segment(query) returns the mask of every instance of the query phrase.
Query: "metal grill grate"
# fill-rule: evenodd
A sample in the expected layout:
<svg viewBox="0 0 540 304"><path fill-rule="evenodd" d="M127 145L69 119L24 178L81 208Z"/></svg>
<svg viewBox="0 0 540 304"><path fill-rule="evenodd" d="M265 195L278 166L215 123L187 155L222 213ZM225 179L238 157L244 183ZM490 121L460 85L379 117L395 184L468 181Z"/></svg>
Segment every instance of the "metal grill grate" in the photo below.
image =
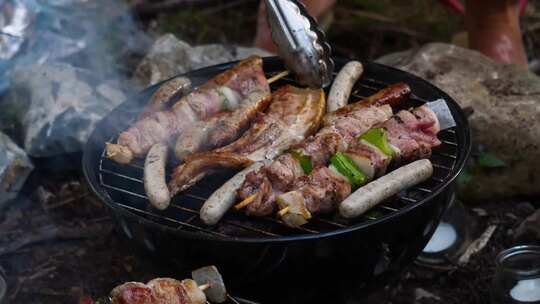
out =
<svg viewBox="0 0 540 304"><path fill-rule="evenodd" d="M152 208L145 194L142 178L143 174L143 160L138 160L127 166L120 165L107 159L103 150L99 164L99 179L101 186L105 188L112 202L136 215L143 217L158 224L172 228L207 234L213 236L231 238L254 237L275 237L304 234L316 234L343 229L362 222L369 221L392 214L409 204L418 202L440 187L455 168L459 148L457 143L456 130L453 128L442 131L437 135L443 144L433 150L431 159L434 169L434 174L430 179L421 184L402 192L396 197L373 209L365 215L354 220L346 220L335 215L323 216L317 216L303 227L295 228L289 228L280 221L271 217L256 218L247 216L242 212L229 211L219 224L213 227L206 226L199 218L199 209L209 195L235 172L229 172L209 177L186 192L174 197L169 208L163 212ZM356 84L350 101L356 101L370 95L389 85L380 81L364 77ZM294 80L287 77L271 85L273 89L284 84L295 84ZM408 99L414 102L423 103L428 101L413 95ZM172 166L168 166L168 172L172 172ZM114 136L110 141L115 141Z"/></svg>

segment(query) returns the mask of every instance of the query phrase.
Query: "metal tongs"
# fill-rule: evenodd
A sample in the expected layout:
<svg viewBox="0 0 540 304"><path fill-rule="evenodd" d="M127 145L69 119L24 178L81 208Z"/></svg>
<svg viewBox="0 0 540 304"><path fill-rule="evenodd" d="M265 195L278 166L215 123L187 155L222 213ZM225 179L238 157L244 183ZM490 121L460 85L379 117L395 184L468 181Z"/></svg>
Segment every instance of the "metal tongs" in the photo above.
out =
<svg viewBox="0 0 540 304"><path fill-rule="evenodd" d="M315 87L326 87L331 83L334 64L331 58L331 48L327 42L324 34L313 17L310 16L303 4L295 0L265 0L267 7L267 15L272 34L272 39L277 46L279 55L285 63L286 67L296 75L297 81L304 85Z"/></svg>

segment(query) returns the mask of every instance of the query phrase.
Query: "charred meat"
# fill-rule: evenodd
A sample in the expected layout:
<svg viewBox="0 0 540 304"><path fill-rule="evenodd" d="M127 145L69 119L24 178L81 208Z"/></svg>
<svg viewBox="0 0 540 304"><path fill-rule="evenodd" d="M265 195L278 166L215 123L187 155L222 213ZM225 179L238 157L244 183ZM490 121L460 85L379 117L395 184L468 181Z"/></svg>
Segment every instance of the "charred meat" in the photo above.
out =
<svg viewBox="0 0 540 304"><path fill-rule="evenodd" d="M169 187L173 194L186 189L213 171L224 168L243 168L255 162L274 158L292 145L299 142L312 133L318 128L323 117L325 106L324 92L319 89L303 89L287 85L280 88L273 93L271 105L266 113L258 113L255 122L242 137L229 145L210 152L194 154L186 158L186 162L175 169ZM222 128L220 135L224 132Z"/></svg>

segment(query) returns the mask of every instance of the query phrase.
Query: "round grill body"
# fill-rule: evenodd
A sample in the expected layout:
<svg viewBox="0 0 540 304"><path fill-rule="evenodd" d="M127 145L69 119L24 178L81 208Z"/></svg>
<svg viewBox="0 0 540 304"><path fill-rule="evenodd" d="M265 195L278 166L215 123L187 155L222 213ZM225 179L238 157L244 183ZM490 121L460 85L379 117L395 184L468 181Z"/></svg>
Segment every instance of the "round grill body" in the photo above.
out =
<svg viewBox="0 0 540 304"><path fill-rule="evenodd" d="M105 142L114 142L119 133L129 127L160 84L150 87L117 108L100 123L92 134L85 148L83 160L83 171L93 191L110 209L117 222L118 230L134 243L160 258L156 260L173 264L185 271L213 263L220 269L234 293L252 297L276 300L281 303L285 296L269 286L283 286L283 290L295 290L310 301L321 299L321 289L332 301L355 290L367 290L387 282L412 262L428 242L453 194L454 181L466 162L471 148L469 129L465 116L457 104L446 94L426 81L403 71L366 61L364 75L356 85L350 102L357 101L393 83L405 82L412 88L412 97L402 106L406 108L442 98L446 101L458 126L440 132L439 137L443 144L434 150L431 158L435 171L431 179L403 192L366 215L352 221L347 221L333 215L318 217L301 229L293 229L286 227L274 218L253 218L239 212L229 212L217 227L206 227L199 218L198 210L206 198L229 177L236 172L224 172L205 179L188 191L174 198L171 207L164 211L159 211L151 207L145 195L142 180L143 159L128 166L122 166L104 158ZM196 85L200 85L218 73L233 66L234 62L202 69L184 74ZM283 63L276 57L264 58L264 72L271 74L284 70ZM271 85L274 89L286 83L296 84L293 79L283 79ZM345 60L336 59L336 71L345 64ZM340 283L329 288L330 281ZM302 302L296 294L295 302Z"/></svg>

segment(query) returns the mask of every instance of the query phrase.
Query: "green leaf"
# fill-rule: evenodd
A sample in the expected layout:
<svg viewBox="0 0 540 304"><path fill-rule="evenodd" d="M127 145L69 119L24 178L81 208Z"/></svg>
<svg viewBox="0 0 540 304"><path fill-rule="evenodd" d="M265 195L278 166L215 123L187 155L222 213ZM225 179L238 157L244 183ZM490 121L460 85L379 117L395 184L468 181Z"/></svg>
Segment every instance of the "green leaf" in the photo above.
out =
<svg viewBox="0 0 540 304"><path fill-rule="evenodd" d="M494 155L490 153L482 153L478 158L478 163L481 167L490 168L497 168L506 167L507 165L506 163Z"/></svg>
<svg viewBox="0 0 540 304"><path fill-rule="evenodd" d="M464 186L468 184L472 181L473 177L472 173L469 170L465 169L459 174L459 175L457 179L458 184Z"/></svg>

